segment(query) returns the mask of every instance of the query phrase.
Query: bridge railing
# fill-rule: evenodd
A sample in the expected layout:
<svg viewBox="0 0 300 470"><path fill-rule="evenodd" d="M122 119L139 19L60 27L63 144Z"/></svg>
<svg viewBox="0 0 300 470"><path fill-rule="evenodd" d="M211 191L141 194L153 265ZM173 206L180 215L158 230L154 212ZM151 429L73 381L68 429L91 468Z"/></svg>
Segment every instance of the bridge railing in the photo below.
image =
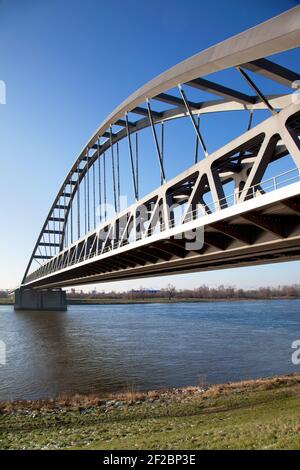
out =
<svg viewBox="0 0 300 470"><path fill-rule="evenodd" d="M185 222L188 222L225 208L239 204L243 202L242 196L247 196L247 199L252 199L294 183L300 181L300 168L294 168L249 187L248 189L235 192L221 199L212 202L206 205L206 211L201 207L187 213L185 218Z"/></svg>

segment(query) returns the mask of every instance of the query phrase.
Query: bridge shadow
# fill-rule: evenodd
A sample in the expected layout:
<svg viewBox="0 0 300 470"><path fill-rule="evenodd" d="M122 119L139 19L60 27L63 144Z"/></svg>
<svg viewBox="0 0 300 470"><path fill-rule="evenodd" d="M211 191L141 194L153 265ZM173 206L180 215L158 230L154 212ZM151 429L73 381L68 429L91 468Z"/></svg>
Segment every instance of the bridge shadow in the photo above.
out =
<svg viewBox="0 0 300 470"><path fill-rule="evenodd" d="M14 354L11 363L11 372L14 377L14 386L22 398L29 398L53 397L60 394L91 393L103 393L124 389L128 381L125 371L119 365L120 357L116 354L108 354L109 350L113 351L113 345L108 331L102 328L95 332L94 322L85 321L84 316L80 311L75 312L20 311L14 314L18 316L16 335L18 339L17 344L13 344Z"/></svg>

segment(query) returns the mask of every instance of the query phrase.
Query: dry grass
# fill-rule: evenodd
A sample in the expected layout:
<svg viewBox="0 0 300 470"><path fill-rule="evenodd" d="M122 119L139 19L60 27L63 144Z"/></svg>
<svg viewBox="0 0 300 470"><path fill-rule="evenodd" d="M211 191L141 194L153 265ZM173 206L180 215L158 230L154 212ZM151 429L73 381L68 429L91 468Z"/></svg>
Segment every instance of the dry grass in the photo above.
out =
<svg viewBox="0 0 300 470"><path fill-rule="evenodd" d="M218 396L234 392L237 393L242 393L246 391L259 390L268 390L273 389L284 386L292 386L300 383L300 374L291 374L283 376L277 376L269 378L258 379L250 380L244 380L244 381L213 385L206 390L204 395L208 397L213 396Z"/></svg>
<svg viewBox="0 0 300 470"><path fill-rule="evenodd" d="M109 397L112 399L124 401L135 401L144 400L146 396L146 392L140 392L137 387L134 383L128 383L124 388L123 392L115 393Z"/></svg>
<svg viewBox="0 0 300 470"><path fill-rule="evenodd" d="M76 409L83 407L89 408L104 405L106 400L112 400L126 402L135 402L139 401L163 399L170 400L195 399L215 398L233 394L240 394L253 391L261 391L297 385L300 385L300 374L291 374L283 376L277 376L269 378L250 380L207 386L201 377L197 386L192 386L179 388L155 390L142 392L138 390L134 384L128 384L122 392L101 396L95 393L85 395L77 394L70 396L63 394L47 400L34 400L12 401L0 402L0 413L9 413L18 410L49 410L57 408Z"/></svg>

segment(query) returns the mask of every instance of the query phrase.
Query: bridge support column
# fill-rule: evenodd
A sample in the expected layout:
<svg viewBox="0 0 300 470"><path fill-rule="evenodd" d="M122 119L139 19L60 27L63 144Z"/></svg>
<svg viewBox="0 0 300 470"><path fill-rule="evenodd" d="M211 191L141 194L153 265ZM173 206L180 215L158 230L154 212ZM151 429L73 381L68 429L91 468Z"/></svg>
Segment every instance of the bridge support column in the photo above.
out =
<svg viewBox="0 0 300 470"><path fill-rule="evenodd" d="M15 299L14 310L34 310L65 311L67 310L66 292L60 289L47 289L39 290L20 288L15 291Z"/></svg>

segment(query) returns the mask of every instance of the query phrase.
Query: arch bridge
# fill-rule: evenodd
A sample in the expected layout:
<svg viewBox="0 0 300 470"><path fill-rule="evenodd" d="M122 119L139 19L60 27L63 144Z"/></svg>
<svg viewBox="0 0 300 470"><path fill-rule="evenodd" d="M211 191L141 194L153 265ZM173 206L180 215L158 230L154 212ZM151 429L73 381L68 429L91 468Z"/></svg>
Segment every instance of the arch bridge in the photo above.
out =
<svg viewBox="0 0 300 470"><path fill-rule="evenodd" d="M299 6L207 49L178 64L152 80L134 93L107 117L81 151L59 189L37 239L20 287L16 294L16 308L59 308L65 303L60 287L177 273L208 270L300 259L300 93L299 54L294 69L285 65L300 44L300 10Z"/></svg>

